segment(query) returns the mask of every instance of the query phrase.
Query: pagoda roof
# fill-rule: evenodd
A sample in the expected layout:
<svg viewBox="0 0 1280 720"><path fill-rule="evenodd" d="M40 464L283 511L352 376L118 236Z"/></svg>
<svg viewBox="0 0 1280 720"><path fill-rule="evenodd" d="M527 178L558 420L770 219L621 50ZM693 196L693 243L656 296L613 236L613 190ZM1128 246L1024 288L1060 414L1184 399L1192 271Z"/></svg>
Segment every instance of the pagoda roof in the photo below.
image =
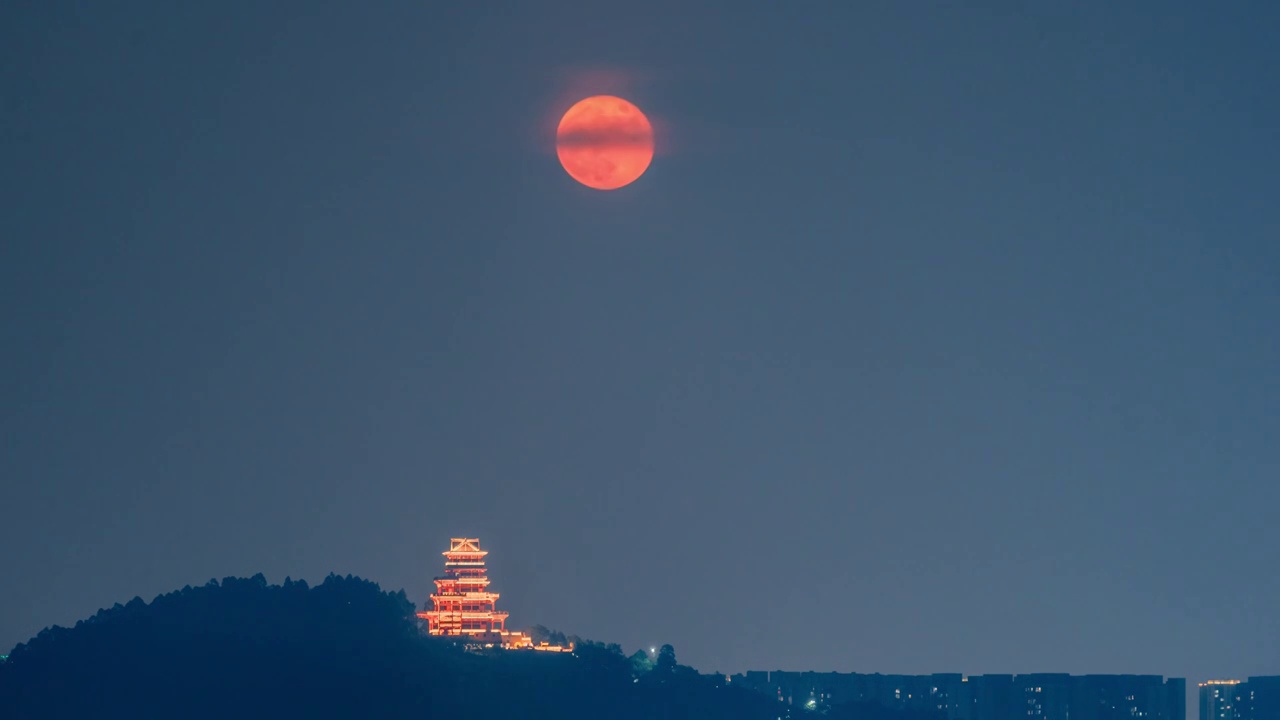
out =
<svg viewBox="0 0 1280 720"><path fill-rule="evenodd" d="M487 554L487 551L480 550L478 538L451 538L450 543L450 550L441 554L460 553L474 553Z"/></svg>

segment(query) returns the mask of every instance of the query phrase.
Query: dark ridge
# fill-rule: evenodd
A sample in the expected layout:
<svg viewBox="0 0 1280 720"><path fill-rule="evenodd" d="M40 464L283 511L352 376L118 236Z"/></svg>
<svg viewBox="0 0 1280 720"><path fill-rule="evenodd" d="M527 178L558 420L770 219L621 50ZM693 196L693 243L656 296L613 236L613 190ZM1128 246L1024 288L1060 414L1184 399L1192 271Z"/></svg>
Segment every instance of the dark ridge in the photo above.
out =
<svg viewBox="0 0 1280 720"><path fill-rule="evenodd" d="M0 668L0 716L6 718L121 717L139 718L268 717L451 717L484 720L491 718L700 718L746 720L786 717L786 708L756 692L730 687L676 663L674 649L666 645L652 663L641 653L627 658L619 646L580 640L573 654L498 650L479 654L419 633L413 605L402 592L386 593L369 580L331 575L317 587L289 580L274 586L259 575L246 579L230 578L161 595L148 604L139 598L101 611L71 628L52 627L14 648Z"/></svg>

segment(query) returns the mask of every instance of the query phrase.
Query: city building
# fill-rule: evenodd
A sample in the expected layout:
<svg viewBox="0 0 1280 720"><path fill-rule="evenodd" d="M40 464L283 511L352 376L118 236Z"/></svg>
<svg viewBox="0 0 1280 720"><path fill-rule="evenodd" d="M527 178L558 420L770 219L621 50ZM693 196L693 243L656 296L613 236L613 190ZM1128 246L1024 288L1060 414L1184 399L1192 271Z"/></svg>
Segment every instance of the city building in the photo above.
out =
<svg viewBox="0 0 1280 720"><path fill-rule="evenodd" d="M789 705L817 707L851 703L871 703L892 709L931 712L950 720L1185 720L1185 680L1149 675L1106 675L1028 674L1018 675L988 674L967 677L957 673L922 675L892 675L852 673L770 672L754 671L728 678L731 683L756 690Z"/></svg>
<svg viewBox="0 0 1280 720"><path fill-rule="evenodd" d="M1244 717L1248 720L1280 720L1280 676L1249 676L1243 686L1241 696L1241 702L1247 713Z"/></svg>
<svg viewBox="0 0 1280 720"><path fill-rule="evenodd" d="M1236 720L1243 717L1240 694L1242 682L1238 680L1212 680L1199 683L1199 720Z"/></svg>
<svg viewBox="0 0 1280 720"><path fill-rule="evenodd" d="M490 591L485 558L488 552L479 548L479 540L475 538L451 538L449 550L443 552L445 559L444 575L435 577L436 592L430 596L431 609L416 614L424 623L429 635L463 638L470 647L479 648L529 649L552 652L572 651L572 646L564 647L543 642L536 644L526 633L506 630L505 624L509 614L496 609L496 602L501 595Z"/></svg>
<svg viewBox="0 0 1280 720"><path fill-rule="evenodd" d="M1280 676L1251 676L1246 681L1234 680L1210 680L1199 684L1200 720L1280 720Z"/></svg>

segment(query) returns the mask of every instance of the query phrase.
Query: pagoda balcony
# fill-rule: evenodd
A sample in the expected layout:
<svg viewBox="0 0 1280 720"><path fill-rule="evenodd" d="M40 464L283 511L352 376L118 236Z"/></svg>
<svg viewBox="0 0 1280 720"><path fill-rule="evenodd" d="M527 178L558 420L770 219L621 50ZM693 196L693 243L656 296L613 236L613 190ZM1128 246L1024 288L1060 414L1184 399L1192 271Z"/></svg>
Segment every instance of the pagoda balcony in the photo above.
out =
<svg viewBox="0 0 1280 720"><path fill-rule="evenodd" d="M497 619L504 619L510 614L504 611L463 611L441 610L434 610L422 613L432 617L443 619L486 619L490 618Z"/></svg>

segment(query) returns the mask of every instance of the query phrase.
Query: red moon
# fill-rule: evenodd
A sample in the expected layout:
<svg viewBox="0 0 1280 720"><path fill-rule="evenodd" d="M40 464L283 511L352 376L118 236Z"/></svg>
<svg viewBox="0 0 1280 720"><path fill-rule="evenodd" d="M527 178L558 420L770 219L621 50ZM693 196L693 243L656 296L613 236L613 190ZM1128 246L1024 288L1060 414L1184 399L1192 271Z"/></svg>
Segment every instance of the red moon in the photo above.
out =
<svg viewBox="0 0 1280 720"><path fill-rule="evenodd" d="M580 100L564 114L557 129L557 155L566 172L577 181L593 189L612 190L632 183L646 171L654 154L653 128L647 117L634 104L615 96L599 95Z"/></svg>

